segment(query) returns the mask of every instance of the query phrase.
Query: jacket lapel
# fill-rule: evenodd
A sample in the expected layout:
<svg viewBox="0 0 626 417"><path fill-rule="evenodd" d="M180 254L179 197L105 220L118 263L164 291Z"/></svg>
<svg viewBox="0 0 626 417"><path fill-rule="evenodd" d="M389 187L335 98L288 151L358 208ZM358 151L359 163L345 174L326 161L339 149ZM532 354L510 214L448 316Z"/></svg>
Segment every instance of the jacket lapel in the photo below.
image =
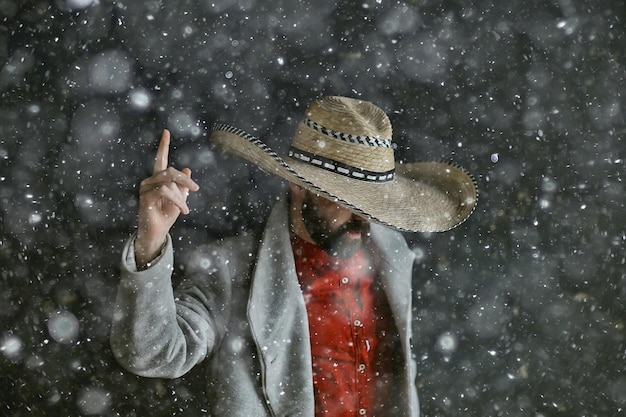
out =
<svg viewBox="0 0 626 417"><path fill-rule="evenodd" d="M415 256L413 252L408 249L406 242L401 234L390 230L379 225L371 224L371 235L372 241L375 246L374 251L378 263L379 273L402 343L406 355L410 355L410 323L407 322L411 316L411 296L412 268Z"/></svg>
<svg viewBox="0 0 626 417"><path fill-rule="evenodd" d="M252 279L248 311L249 320L262 364L264 391L270 407L275 415L296 415L312 416L314 412L314 401L312 381L312 369L308 322L306 309L296 274L288 227L288 204L277 204L270 216L257 255L257 262Z"/></svg>
<svg viewBox="0 0 626 417"><path fill-rule="evenodd" d="M415 369L412 369L411 335L412 273L412 268L415 256L409 249L402 235L378 225L372 225L371 229L372 237L372 242L375 246L377 256L380 278L390 306L400 337L406 366L403 378L402 394L406 394L401 409L406 410L407 415L419 415L419 406L415 390L414 379Z"/></svg>

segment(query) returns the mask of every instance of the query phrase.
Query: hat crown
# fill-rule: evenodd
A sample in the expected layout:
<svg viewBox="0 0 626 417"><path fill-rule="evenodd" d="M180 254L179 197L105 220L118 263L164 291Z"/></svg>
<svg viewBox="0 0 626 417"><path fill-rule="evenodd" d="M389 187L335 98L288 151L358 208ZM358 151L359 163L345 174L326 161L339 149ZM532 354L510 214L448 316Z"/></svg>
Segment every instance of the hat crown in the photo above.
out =
<svg viewBox="0 0 626 417"><path fill-rule="evenodd" d="M392 136L392 126L388 117L384 111L370 102L351 98L335 96L330 96L314 101L307 110L306 117L329 129L351 135L377 137L375 138L390 140Z"/></svg>
<svg viewBox="0 0 626 417"><path fill-rule="evenodd" d="M307 110L305 118L299 126L293 139L289 155L295 158L320 168L353 178L367 181L384 182L393 179L395 168L394 154L391 139L392 132L391 123L384 111L369 102L345 97L330 96L314 101Z"/></svg>

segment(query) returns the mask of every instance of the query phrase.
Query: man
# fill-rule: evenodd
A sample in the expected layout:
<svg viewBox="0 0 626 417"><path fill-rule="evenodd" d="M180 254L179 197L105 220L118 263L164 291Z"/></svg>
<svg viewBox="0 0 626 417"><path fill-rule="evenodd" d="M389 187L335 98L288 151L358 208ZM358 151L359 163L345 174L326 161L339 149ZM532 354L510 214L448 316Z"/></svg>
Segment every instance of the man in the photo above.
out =
<svg viewBox="0 0 626 417"><path fill-rule="evenodd" d="M216 125L210 139L218 145L290 181L290 196L275 206L261 236L244 235L199 247L195 262L185 267L186 279L174 293L171 284L173 256L169 230L180 213L187 214L186 193L199 189L187 168L179 171L168 166L169 132L163 132L152 176L141 183L137 234L125 246L111 338L113 351L121 364L130 371L146 377L179 377L201 362L206 368L208 401L214 416L418 416L419 412L415 385L416 369L411 357L411 279L413 255L399 231L444 231L456 226L470 216L478 196L474 181L465 171L444 163L394 164L391 123L383 111L369 102L342 97L326 97L311 103L293 138L288 157L280 157L259 140L232 126Z"/></svg>

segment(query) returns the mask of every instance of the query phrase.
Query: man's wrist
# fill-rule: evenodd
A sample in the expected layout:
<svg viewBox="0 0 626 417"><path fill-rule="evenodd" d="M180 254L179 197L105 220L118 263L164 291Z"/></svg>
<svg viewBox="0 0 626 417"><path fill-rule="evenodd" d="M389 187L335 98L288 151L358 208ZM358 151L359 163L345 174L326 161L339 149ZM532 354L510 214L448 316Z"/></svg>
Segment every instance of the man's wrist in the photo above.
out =
<svg viewBox="0 0 626 417"><path fill-rule="evenodd" d="M162 254L164 249L167 244L167 237L164 238L160 244L154 244L153 241L144 244L137 236L134 243L134 253L136 266L138 271L148 269Z"/></svg>

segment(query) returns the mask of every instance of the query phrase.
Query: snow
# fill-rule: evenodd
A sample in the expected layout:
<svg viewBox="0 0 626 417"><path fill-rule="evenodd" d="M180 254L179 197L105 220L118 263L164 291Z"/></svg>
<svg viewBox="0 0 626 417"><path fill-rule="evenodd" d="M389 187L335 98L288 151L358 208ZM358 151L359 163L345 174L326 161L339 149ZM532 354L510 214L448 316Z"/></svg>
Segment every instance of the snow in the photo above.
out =
<svg viewBox="0 0 626 417"><path fill-rule="evenodd" d="M85 387L78 393L77 404L82 416L83 415L101 415L107 413L111 405L111 396L109 392L97 387Z"/></svg>
<svg viewBox="0 0 626 417"><path fill-rule="evenodd" d="M8 334L3 336L1 345L0 346L0 352L8 359L18 359L21 352L23 348L23 343L17 336Z"/></svg>
<svg viewBox="0 0 626 417"><path fill-rule="evenodd" d="M91 90L98 93L118 93L127 91L130 87L132 76L131 70L132 64L130 60L122 51L116 50L104 51L93 58L88 62L89 82Z"/></svg>
<svg viewBox="0 0 626 417"><path fill-rule="evenodd" d="M79 322L75 315L68 311L56 311L49 315L47 325L49 334L57 343L68 344L74 343L78 339L79 331Z"/></svg>
<svg viewBox="0 0 626 417"><path fill-rule="evenodd" d="M72 10L79 10L84 9L90 6L94 3L98 1L96 0L67 0L66 3L67 7Z"/></svg>
<svg viewBox="0 0 626 417"><path fill-rule="evenodd" d="M173 232L177 255L208 272L215 266L192 251L202 243L249 230L259 230L271 207L285 192L284 182L210 146L205 138L214 121L229 123L259 137L282 155L308 101L323 94L349 95L374 101L392 117L398 161L451 160L473 172L480 189L477 209L466 223L444 234L406 234L409 245L415 255L413 343L423 416L480 416L619 415L625 408L626 231L624 174L626 122L625 6L623 1L562 0L558 2L314 1L150 1L60 0L41 2L0 1L0 365L8 383L0 398L0 415L201 415L206 408L200 371L174 381L141 379L124 372L114 360L108 342L122 244L135 227L138 183L151 173L157 140L163 127L172 130L171 164L191 169L202 190L188 198L192 213L177 223ZM239 353L244 341L234 339L230 348Z"/></svg>

